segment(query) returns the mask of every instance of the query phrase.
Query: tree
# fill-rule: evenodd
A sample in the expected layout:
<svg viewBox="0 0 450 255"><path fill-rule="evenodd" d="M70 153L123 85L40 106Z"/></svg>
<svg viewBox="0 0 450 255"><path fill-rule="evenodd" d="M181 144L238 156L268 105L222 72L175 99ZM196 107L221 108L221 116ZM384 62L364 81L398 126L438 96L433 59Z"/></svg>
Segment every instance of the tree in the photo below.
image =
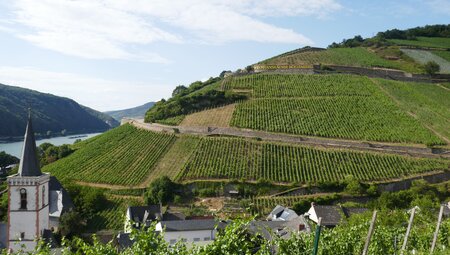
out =
<svg viewBox="0 0 450 255"><path fill-rule="evenodd" d="M176 190L178 186L176 183L172 182L170 178L166 176L162 176L151 183L146 193L145 194L145 200L147 204L159 204L160 201L162 204L166 204L169 202L173 201L174 197L175 190Z"/></svg>
<svg viewBox="0 0 450 255"><path fill-rule="evenodd" d="M174 97L178 95L182 95L184 91L185 92L188 88L186 86L182 85L178 85L173 91L172 93L172 97Z"/></svg>
<svg viewBox="0 0 450 255"><path fill-rule="evenodd" d="M71 211L64 213L60 218L59 228L58 230L61 235L64 236L70 237L78 235L82 233L85 227L85 222L83 218L79 212L75 211Z"/></svg>
<svg viewBox="0 0 450 255"><path fill-rule="evenodd" d="M250 73L254 71L254 67L250 65L245 68L245 70L249 73Z"/></svg>
<svg viewBox="0 0 450 255"><path fill-rule="evenodd" d="M440 66L434 61L429 61L425 64L424 65L424 69L426 73L430 75L434 75L434 74L439 72L440 70Z"/></svg>
<svg viewBox="0 0 450 255"><path fill-rule="evenodd" d="M19 163L19 159L18 158L8 154L4 151L1 151L0 154L0 167L5 167L12 164L16 164Z"/></svg>
<svg viewBox="0 0 450 255"><path fill-rule="evenodd" d="M65 157L71 154L73 151L70 147L69 145L65 144L58 147L58 159L64 158Z"/></svg>
<svg viewBox="0 0 450 255"><path fill-rule="evenodd" d="M345 188L345 192L346 192L352 195L359 195L363 193L363 188L361 184L354 176L350 175L345 178L346 187Z"/></svg>

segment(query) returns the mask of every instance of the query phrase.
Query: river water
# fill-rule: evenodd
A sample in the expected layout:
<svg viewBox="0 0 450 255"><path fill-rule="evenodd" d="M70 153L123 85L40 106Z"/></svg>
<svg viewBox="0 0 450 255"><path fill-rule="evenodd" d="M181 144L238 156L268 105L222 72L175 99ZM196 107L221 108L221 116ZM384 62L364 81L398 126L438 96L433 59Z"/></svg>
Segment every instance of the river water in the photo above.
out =
<svg viewBox="0 0 450 255"><path fill-rule="evenodd" d="M79 134L71 136L59 137L37 140L36 143L37 147L38 146L43 143L47 142L57 146L64 144L72 144L78 139L84 140L95 136L100 134L102 133L92 133L90 134ZM1 143L0 144L0 151L4 151L9 154L17 157L20 158L22 153L23 141L19 141L21 142Z"/></svg>

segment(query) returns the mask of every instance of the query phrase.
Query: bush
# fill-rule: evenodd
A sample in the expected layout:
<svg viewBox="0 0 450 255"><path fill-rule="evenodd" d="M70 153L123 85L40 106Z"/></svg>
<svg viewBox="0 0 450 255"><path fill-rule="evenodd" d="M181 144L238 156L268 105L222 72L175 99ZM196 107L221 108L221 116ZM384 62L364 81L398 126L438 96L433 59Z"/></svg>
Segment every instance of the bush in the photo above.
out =
<svg viewBox="0 0 450 255"><path fill-rule="evenodd" d="M162 176L151 183L147 191L144 196L145 196L145 200L147 204L160 204L158 203L166 204L173 201L175 193L175 191L178 187L178 184L172 182L170 178L166 176Z"/></svg>
<svg viewBox="0 0 450 255"><path fill-rule="evenodd" d="M434 74L439 72L440 70L440 66L434 61L429 61L425 64L424 65L424 69L426 73L430 75L434 75Z"/></svg>

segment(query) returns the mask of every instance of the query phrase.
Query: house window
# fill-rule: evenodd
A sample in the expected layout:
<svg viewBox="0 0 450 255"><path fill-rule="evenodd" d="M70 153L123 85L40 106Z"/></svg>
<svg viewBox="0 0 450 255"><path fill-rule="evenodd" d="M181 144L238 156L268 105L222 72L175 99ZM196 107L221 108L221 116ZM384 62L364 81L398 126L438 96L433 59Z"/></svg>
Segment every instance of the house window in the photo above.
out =
<svg viewBox="0 0 450 255"><path fill-rule="evenodd" d="M187 242L187 239L185 238L181 238L181 242Z"/></svg>
<svg viewBox="0 0 450 255"><path fill-rule="evenodd" d="M204 237L204 241L210 241L212 239L209 237Z"/></svg>
<svg viewBox="0 0 450 255"><path fill-rule="evenodd" d="M42 191L42 207L46 206L45 205L45 186L43 186Z"/></svg>
<svg viewBox="0 0 450 255"><path fill-rule="evenodd" d="M194 238L193 240L194 242L198 242L202 239L198 238Z"/></svg>
<svg viewBox="0 0 450 255"><path fill-rule="evenodd" d="M25 238L25 232L21 232L20 235L20 240L26 239Z"/></svg>
<svg viewBox="0 0 450 255"><path fill-rule="evenodd" d="M20 188L20 209L22 209L26 210L27 208L27 194L26 189L22 188L21 190Z"/></svg>
<svg viewBox="0 0 450 255"><path fill-rule="evenodd" d="M171 243L172 245L176 243L178 241L175 239L171 239L170 241L170 245Z"/></svg>

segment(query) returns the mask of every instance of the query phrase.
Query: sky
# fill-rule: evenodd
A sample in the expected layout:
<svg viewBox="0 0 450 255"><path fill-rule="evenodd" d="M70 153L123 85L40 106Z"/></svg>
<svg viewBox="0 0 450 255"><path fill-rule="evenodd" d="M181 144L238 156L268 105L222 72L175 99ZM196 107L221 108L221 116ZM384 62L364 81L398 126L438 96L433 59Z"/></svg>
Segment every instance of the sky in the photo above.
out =
<svg viewBox="0 0 450 255"><path fill-rule="evenodd" d="M71 98L79 103L101 111L124 109L169 97L176 85L188 85L195 81L217 76L224 70L235 70L284 52L306 46L325 47L334 42L357 35L369 37L380 31L396 28L403 29L430 24L448 24L450 20L450 0L376 0L224 0L13 0L0 0L0 83L22 87Z"/></svg>

